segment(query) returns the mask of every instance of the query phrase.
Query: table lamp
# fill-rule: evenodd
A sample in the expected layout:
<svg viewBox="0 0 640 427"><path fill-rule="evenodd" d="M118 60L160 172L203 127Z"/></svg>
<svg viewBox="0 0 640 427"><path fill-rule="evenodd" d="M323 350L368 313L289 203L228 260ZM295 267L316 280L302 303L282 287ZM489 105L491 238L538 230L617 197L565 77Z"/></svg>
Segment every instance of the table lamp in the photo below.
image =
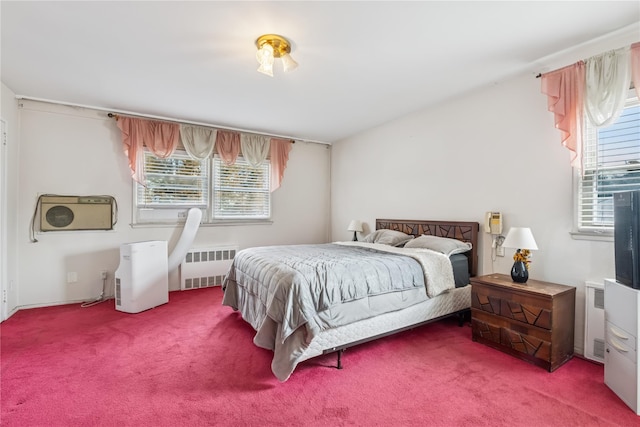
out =
<svg viewBox="0 0 640 427"><path fill-rule="evenodd" d="M349 225L347 230L349 231L353 231L354 232L353 241L357 241L357 232L362 232L363 230L361 221L356 220L352 220Z"/></svg>
<svg viewBox="0 0 640 427"><path fill-rule="evenodd" d="M530 228L520 227L511 227L502 245L503 247L514 248L518 248L514 256L514 263L511 272L512 280L517 283L526 283L528 279L528 268L530 252L532 250L537 250L538 248Z"/></svg>

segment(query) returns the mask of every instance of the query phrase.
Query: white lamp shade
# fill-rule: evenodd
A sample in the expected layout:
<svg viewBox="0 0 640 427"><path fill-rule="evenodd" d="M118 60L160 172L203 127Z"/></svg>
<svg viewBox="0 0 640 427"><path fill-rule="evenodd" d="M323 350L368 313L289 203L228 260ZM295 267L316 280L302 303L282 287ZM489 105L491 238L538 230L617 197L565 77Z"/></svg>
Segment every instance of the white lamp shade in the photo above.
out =
<svg viewBox="0 0 640 427"><path fill-rule="evenodd" d="M271 63L263 63L265 64L261 64L257 71L266 75L273 77L273 64Z"/></svg>
<svg viewBox="0 0 640 427"><path fill-rule="evenodd" d="M356 220L352 220L349 225L347 231L362 232L363 230L361 221Z"/></svg>
<svg viewBox="0 0 640 427"><path fill-rule="evenodd" d="M521 249L536 250L538 249L537 245L530 228L520 227L511 227L502 245L504 247Z"/></svg>
<svg viewBox="0 0 640 427"><path fill-rule="evenodd" d="M274 54L273 47L268 44L264 44L256 53L256 60L261 64L270 63L268 64L273 64L274 60Z"/></svg>
<svg viewBox="0 0 640 427"><path fill-rule="evenodd" d="M256 58L260 65L257 71L270 76L273 77L273 70L274 56L273 47L268 44L264 44L256 53Z"/></svg>
<svg viewBox="0 0 640 427"><path fill-rule="evenodd" d="M289 72L295 70L298 66L298 64L288 53L282 56L281 55L281 59L283 64L283 68L285 72Z"/></svg>

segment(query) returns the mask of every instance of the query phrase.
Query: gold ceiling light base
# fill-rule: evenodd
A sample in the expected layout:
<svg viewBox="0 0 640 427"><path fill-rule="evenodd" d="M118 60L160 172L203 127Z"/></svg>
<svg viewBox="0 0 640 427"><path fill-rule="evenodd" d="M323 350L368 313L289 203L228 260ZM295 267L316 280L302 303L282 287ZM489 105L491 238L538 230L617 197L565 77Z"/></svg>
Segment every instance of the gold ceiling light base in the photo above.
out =
<svg viewBox="0 0 640 427"><path fill-rule="evenodd" d="M291 46L289 42L283 37L275 34L268 34L260 36L255 43L258 49L262 49L265 44L269 44L273 49L273 55L275 58L279 58L291 52Z"/></svg>
<svg viewBox="0 0 640 427"><path fill-rule="evenodd" d="M298 64L293 59L290 55L291 49L291 43L283 37L275 34L266 34L259 37L255 42L257 49L256 58L260 66L257 71L273 77L273 65L275 58L280 58L285 72L291 71L297 68Z"/></svg>

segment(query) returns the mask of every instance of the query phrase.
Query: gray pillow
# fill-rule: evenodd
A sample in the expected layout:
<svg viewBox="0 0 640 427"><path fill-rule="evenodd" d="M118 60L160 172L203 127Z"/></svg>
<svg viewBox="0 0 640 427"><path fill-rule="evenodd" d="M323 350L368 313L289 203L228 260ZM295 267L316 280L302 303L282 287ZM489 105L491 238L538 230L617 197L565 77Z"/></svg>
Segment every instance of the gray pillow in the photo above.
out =
<svg viewBox="0 0 640 427"><path fill-rule="evenodd" d="M461 241L456 239L448 238L426 235L422 235L406 243L404 247L407 248L424 248L439 252L449 256L453 254L468 252L472 247L471 243Z"/></svg>
<svg viewBox="0 0 640 427"><path fill-rule="evenodd" d="M373 231L361 241L369 243L379 243L394 246L402 246L407 242L413 239L413 236L404 233L399 231L384 229Z"/></svg>

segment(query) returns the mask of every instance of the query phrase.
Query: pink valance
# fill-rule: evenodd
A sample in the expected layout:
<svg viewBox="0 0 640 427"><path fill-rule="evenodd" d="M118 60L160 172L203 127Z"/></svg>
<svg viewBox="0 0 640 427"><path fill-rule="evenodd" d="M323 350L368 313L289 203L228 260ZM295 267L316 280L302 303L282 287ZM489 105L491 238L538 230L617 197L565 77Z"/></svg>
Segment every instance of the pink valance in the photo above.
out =
<svg viewBox="0 0 640 427"><path fill-rule="evenodd" d="M634 84L636 93L640 100L640 41L631 45L630 49L631 59L631 78Z"/></svg>
<svg viewBox="0 0 640 427"><path fill-rule="evenodd" d="M183 125L181 134L181 125L177 123L151 120L125 116L116 116L117 124L121 131L124 152L128 159L133 179L138 182L144 184L143 167L143 147L147 147L157 158L168 158L173 154L181 139L185 148L192 157L202 160L215 151L226 165L233 165L242 150L241 135L246 136L244 149L248 152L243 154L251 164L260 164L269 154L271 161L271 192L279 187L284 175L292 142L290 139L271 138L260 135L246 135L236 131L218 130L190 125ZM215 137L215 144L212 151L211 142Z"/></svg>
<svg viewBox="0 0 640 427"><path fill-rule="evenodd" d="M124 116L122 116L117 119L118 126L121 130L124 153L128 157L129 165L133 179L143 184L142 168L138 167L142 157L140 154L145 145L154 155L160 158L166 158L171 156L175 150L178 144L180 132L179 124L174 123L150 120Z"/></svg>
<svg viewBox="0 0 640 427"><path fill-rule="evenodd" d="M288 161L289 153L292 147L291 140L286 139L272 138L270 145L271 171L271 193L281 186L280 185L283 178L286 167Z"/></svg>
<svg viewBox="0 0 640 427"><path fill-rule="evenodd" d="M234 164L240 152L241 143L240 142L240 133L235 132L219 130L216 138L215 149L225 165L230 165Z"/></svg>
<svg viewBox="0 0 640 427"><path fill-rule="evenodd" d="M584 85L585 79L585 65L582 60L577 63L542 75L542 91L548 98L548 110L554 114L555 127L561 131L561 143L572 152L571 165L581 168L582 156L582 134Z"/></svg>

